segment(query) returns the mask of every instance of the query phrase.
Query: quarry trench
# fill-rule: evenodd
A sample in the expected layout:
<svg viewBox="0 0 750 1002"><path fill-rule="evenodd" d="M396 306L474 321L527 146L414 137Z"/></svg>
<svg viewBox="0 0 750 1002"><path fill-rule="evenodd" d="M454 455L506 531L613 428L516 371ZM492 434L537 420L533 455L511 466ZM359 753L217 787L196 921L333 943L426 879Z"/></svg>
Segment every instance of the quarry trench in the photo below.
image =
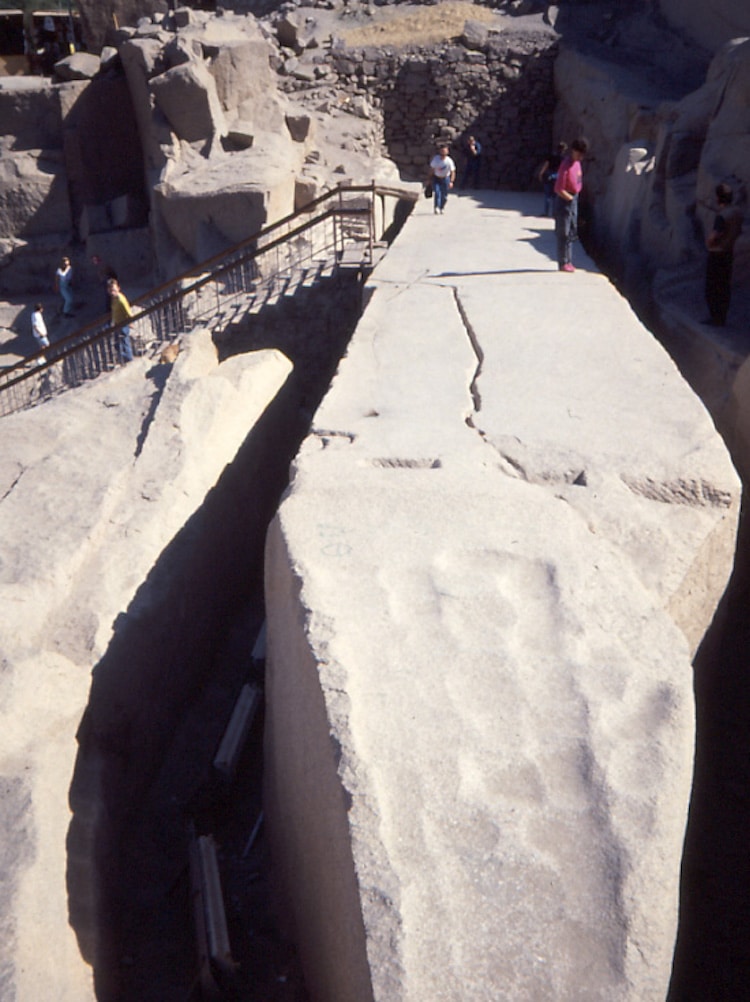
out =
<svg viewBox="0 0 750 1002"><path fill-rule="evenodd" d="M263 549L266 529L287 485L290 466L361 314L362 286L357 272L342 272L264 311L220 343L220 357L273 346L288 355L295 369L202 506L165 551L118 625L110 648L94 670L90 701L78 731L79 751L70 794L73 817L68 836L68 884L70 917L83 955L93 967L97 998L109 1002L185 1002L200 999L189 864L190 836L212 835L217 850L234 971L215 974L223 998L261 1002L304 1002L307 997L293 943L287 938L276 904L273 876L261 822L263 710L256 715L231 781L217 773L212 762L243 684L263 685L263 662L252 657L263 621Z"/></svg>
<svg viewBox="0 0 750 1002"><path fill-rule="evenodd" d="M263 712L256 718L231 785L217 777L211 763L240 687L247 682L263 685L263 663L251 656L263 621L263 538L287 484L288 469L358 321L363 291L355 276L335 278L272 310L250 329L237 329L221 347L222 356L274 345L295 362L295 373L199 511L164 554L148 583L160 596L139 612L137 598L119 626L109 650L94 671L91 700L79 731L80 750L70 795L74 816L68 839L68 876L71 920L83 953L94 969L99 1002L186 1002L199 999L188 858L190 833L211 834L216 842L235 972L221 981L221 998L260 1002L306 1002L308 997L296 951L278 907L271 862L262 824ZM682 909L669 1002L741 999L750 974L750 876L742 834L750 825L745 776L750 754L750 685L747 674L750 523L745 506L741 520L734 575L695 662L697 737L695 777L682 871ZM173 609L187 606L189 629L175 631ZM162 665L179 681L173 692L163 687ZM135 692L129 694L134 660L143 676ZM112 703L125 711L126 720L107 711Z"/></svg>

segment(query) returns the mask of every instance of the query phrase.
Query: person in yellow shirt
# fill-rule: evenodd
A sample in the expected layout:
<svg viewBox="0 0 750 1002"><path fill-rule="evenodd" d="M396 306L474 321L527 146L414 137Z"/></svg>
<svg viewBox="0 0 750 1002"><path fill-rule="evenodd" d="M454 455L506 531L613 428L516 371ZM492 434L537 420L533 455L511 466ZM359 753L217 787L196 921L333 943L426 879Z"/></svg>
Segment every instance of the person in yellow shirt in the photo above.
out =
<svg viewBox="0 0 750 1002"><path fill-rule="evenodd" d="M133 315L131 307L127 299L121 290L117 279L111 278L108 283L108 289L110 297L111 311L111 325L118 327L115 336L121 363L132 361L134 357L129 322Z"/></svg>

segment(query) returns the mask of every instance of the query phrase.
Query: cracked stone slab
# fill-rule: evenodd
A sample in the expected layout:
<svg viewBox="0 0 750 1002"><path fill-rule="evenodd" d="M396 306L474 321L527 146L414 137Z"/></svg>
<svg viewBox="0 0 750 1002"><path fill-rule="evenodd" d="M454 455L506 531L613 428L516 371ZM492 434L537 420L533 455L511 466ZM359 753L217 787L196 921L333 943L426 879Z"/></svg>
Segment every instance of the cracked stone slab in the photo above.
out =
<svg viewBox="0 0 750 1002"><path fill-rule="evenodd" d="M266 566L268 630L267 823L287 886L311 992L320 998L415 1002L594 1000L661 1001L666 995L676 923L680 856L689 796L694 738L691 659L732 570L739 481L707 414L662 349L579 249L574 277L557 272L551 221L535 217L536 197L482 192L450 199L443 218L421 203L371 280L366 310L294 466L292 487L269 533Z"/></svg>

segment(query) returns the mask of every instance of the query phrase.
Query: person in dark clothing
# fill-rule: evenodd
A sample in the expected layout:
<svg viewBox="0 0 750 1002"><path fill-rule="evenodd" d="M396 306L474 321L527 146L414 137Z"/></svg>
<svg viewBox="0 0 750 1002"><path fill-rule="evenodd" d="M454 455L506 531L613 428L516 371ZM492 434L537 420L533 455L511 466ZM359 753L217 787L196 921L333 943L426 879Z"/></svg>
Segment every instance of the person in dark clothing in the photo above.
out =
<svg viewBox="0 0 750 1002"><path fill-rule="evenodd" d="M475 189L479 187L479 178L481 166L482 150L482 145L473 135L469 135L464 148L465 158L464 172L461 185L461 189L468 188Z"/></svg>
<svg viewBox="0 0 750 1002"><path fill-rule="evenodd" d="M712 228L706 238L707 258L705 288L705 297L710 315L703 322L712 326L725 326L730 305L734 247L742 226L742 215L733 205L733 189L727 184L718 184L715 190L717 209Z"/></svg>
<svg viewBox="0 0 750 1002"><path fill-rule="evenodd" d="M542 183L544 194L544 216L553 215L553 207L555 195L554 187L560 165L567 151L567 144L563 142L558 142L555 152L549 154L541 166L538 173L538 180Z"/></svg>

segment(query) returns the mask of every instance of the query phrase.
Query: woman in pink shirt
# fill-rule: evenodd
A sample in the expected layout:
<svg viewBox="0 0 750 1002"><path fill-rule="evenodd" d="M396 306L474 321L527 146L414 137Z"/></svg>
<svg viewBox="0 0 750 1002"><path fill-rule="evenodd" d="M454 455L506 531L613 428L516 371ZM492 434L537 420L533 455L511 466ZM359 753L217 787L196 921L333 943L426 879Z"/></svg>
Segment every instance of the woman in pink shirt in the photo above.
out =
<svg viewBox="0 0 750 1002"><path fill-rule="evenodd" d="M577 236L578 208L578 196L582 188L583 176L581 162L588 150L588 141L582 137L572 142L569 153L563 160L559 168L554 190L557 197L555 201L555 227L559 270L566 272L575 272L572 262L572 245Z"/></svg>

